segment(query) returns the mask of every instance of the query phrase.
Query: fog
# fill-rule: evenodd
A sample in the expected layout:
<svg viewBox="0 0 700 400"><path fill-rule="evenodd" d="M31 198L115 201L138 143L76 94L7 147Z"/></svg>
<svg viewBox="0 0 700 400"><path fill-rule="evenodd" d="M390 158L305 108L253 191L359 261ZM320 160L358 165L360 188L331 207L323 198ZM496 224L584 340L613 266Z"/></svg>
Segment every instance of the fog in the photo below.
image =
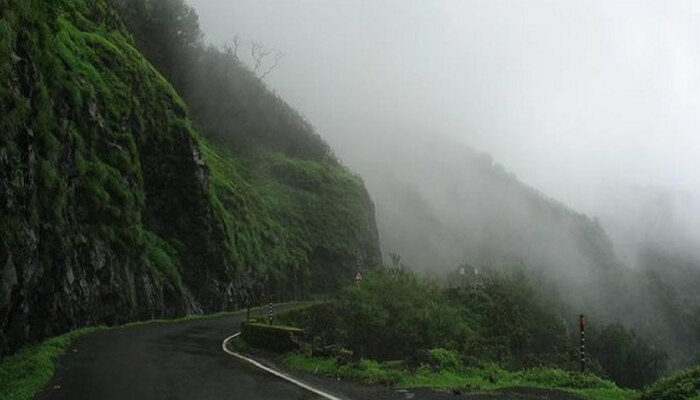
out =
<svg viewBox="0 0 700 400"><path fill-rule="evenodd" d="M448 148L463 146L489 154L522 182L576 210L599 219L613 239L621 257L633 265L635 246L652 239L674 244L679 234L684 241L698 233L700 184L699 166L700 88L700 2L518 1L470 1L188 0L199 14L206 41L223 46L237 36L242 43L260 42L285 54L279 65L264 81L310 120L343 161L365 178L375 199L390 176L426 191L430 174L412 175L401 166L426 157L420 153L425 142ZM384 207L377 205L382 239L391 241L382 225ZM427 200L435 208L440 199Z"/></svg>
<svg viewBox="0 0 700 400"><path fill-rule="evenodd" d="M560 299L566 314L587 313L594 321L621 322L664 349L675 366L689 365L700 342L700 293L700 179L699 170L700 86L700 1L558 1L276 0L188 0L199 14L206 41L220 47L238 45L238 57L253 68L252 43L260 43L284 56L264 79L265 84L308 118L343 163L363 177L374 201L384 261L391 262L395 252L406 267L449 282L464 265L487 272L524 266L539 280L539 289ZM258 74L274 63L269 55Z"/></svg>

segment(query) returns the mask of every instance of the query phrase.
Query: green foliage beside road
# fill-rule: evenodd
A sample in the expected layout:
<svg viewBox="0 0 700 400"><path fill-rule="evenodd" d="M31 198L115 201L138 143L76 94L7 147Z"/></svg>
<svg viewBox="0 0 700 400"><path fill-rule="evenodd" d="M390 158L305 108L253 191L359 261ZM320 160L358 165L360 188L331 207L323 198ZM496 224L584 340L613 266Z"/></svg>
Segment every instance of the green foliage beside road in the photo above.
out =
<svg viewBox="0 0 700 400"><path fill-rule="evenodd" d="M700 400L700 365L678 373L672 376L662 379L655 383L645 390L639 400Z"/></svg>
<svg viewBox="0 0 700 400"><path fill-rule="evenodd" d="M549 310L546 301L536 295L527 277L520 273L504 274L480 291L445 291L437 285L399 269L381 269L368 272L360 284L349 286L338 295L336 301L319 307L327 308L316 312L317 316L307 316L300 321L316 336L318 345L341 344L357 356L387 360L408 358L410 362L421 363L429 349L438 347L457 352L463 360L488 360L515 368L523 368L547 363L564 365L568 360L566 350L568 343L564 324L558 316Z"/></svg>
<svg viewBox="0 0 700 400"><path fill-rule="evenodd" d="M620 389L614 384L595 375L583 375L573 372L578 370L578 339L573 326L567 324L558 311L556 299L542 295L536 288L537 281L520 270L494 274L482 288L469 290L444 290L437 285L400 269L385 268L367 272L362 282L347 287L331 301L283 317L285 322L306 328L312 341L310 353L289 356L290 366L309 371L360 379L366 381L418 386L491 388L513 385L530 385L538 387L556 387L585 392L594 399L594 392L626 398L633 392ZM663 369L664 358L631 332L617 325L594 327L590 337L592 351L589 355L589 370L600 376L614 379L620 385L638 388L655 380ZM327 356L328 349L345 348L335 359L311 358L312 353ZM495 367L496 383L487 381L492 374L482 375Z"/></svg>
<svg viewBox="0 0 700 400"><path fill-rule="evenodd" d="M367 234L373 215L370 201L360 178L341 165L327 163L317 160L302 160L275 152L261 153L252 158L238 155L205 139L200 139L200 146L211 173L211 196L214 207L220 214L223 229L228 239L229 256L233 264L247 266L259 282L263 282L272 293L282 297L307 292L311 289L322 291L334 289L350 279L348 260L354 260L358 251L358 239Z"/></svg>
<svg viewBox="0 0 700 400"><path fill-rule="evenodd" d="M606 326L591 325L587 332L588 351L592 354L608 376L623 386L641 388L659 378L660 372L665 370L666 355L653 347L636 335L634 331L629 330L619 324L611 324Z"/></svg>
<svg viewBox="0 0 700 400"><path fill-rule="evenodd" d="M105 329L100 327L77 330L45 341L41 343L24 349L13 355L0 359L0 399L7 400L31 400L40 389L49 382L54 373L56 367L55 362L68 348L75 338L90 333Z"/></svg>
<svg viewBox="0 0 700 400"><path fill-rule="evenodd" d="M333 307L333 313L338 316L337 329L346 335L343 344L359 356L376 358L384 360L402 358L413 353L418 349L425 349L435 346L456 349L466 343L470 343L474 337L473 327L467 320L460 318L459 310L437 286L421 280L414 275L398 270L379 270L368 272L361 284L350 286L341 293Z"/></svg>
<svg viewBox="0 0 700 400"><path fill-rule="evenodd" d="M364 359L356 363L339 364L335 358L316 358L303 354L290 354L286 360L287 365L293 369L334 378L352 379L372 383L387 384L405 388L416 387L426 387L449 390L453 389L466 390L490 391L498 389L517 387L527 387L562 390L583 396L584 398L598 400L625 400L634 398L636 392L619 388L612 382L591 374L583 374L552 368L536 368L513 372L503 369L495 364L489 364L479 367L466 367L461 364L453 364L448 367L435 369L425 365L413 370L400 363L394 362L382 362Z"/></svg>

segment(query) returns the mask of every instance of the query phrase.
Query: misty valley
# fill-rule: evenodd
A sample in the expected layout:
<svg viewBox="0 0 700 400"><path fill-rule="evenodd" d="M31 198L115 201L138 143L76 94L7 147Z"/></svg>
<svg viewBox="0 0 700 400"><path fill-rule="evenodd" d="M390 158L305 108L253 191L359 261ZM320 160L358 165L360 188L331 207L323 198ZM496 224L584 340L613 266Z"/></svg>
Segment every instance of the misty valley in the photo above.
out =
<svg viewBox="0 0 700 400"><path fill-rule="evenodd" d="M597 2L498 1L212 0L0 0L0 399L382 399L700 400L700 183L696 175L700 69L699 8L689 2Z"/></svg>

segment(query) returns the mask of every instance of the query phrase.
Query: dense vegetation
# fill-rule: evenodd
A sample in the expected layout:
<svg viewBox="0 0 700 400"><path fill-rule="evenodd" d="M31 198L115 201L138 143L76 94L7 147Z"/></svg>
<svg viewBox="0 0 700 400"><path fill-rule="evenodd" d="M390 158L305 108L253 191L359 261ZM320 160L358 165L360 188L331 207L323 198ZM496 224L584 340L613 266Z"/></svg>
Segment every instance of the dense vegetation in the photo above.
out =
<svg viewBox="0 0 700 400"><path fill-rule="evenodd" d="M194 201L204 194L196 179L195 161L182 158L179 171L168 161L192 150L193 133L186 120L186 109L169 84L134 50L126 32L105 3L14 1L3 2L0 23L0 68L3 78L0 100L2 111L0 146L0 183L3 192L0 222L2 283L0 290L0 352L45 335L58 333L76 326L104 322L109 323L150 313L148 307L157 307L162 314L180 313L186 308L177 277L179 264L174 251L180 238L166 234L166 221L167 189L179 188L181 201ZM198 256L207 261L216 258L216 246L200 246ZM124 282L142 278L155 290L146 292ZM193 224L192 241L200 241L199 224ZM162 191L153 190L157 180Z"/></svg>
<svg viewBox="0 0 700 400"><path fill-rule="evenodd" d="M553 391L571 393L593 400L625 400L635 398L636 391L628 389L621 389L612 382L592 374L582 374L550 367L537 367L525 370L515 371L506 370L495 364L489 364L478 367L464 366L455 353L441 349L434 349L430 353L434 358L433 364L425 364L409 371L398 362L381 362L369 359L363 359L355 363L338 363L334 358L313 358L306 354L292 353L286 359L287 365L293 369L335 378L343 378L379 384L386 384L404 388L418 387L481 393L486 391L494 396L499 392L508 393L502 389L538 388L545 389L546 394L556 398L569 398L559 395L555 397ZM520 395L506 396L500 398L530 398Z"/></svg>
<svg viewBox="0 0 700 400"><path fill-rule="evenodd" d="M305 119L265 87L261 78L239 61L235 49L220 50L203 45L195 12L181 0L110 0L119 15L103 1L59 0L0 0L0 132L0 353L76 327L237 307L269 297L299 297L312 289L327 291L349 281L358 267L370 267L380 260L372 206L361 180L337 162L329 148ZM367 374L368 379L412 385L438 380L446 386L486 385L487 373L502 377L491 385L561 381L559 386L574 390L608 390L626 396L606 380L572 373L578 362L571 313L553 297L541 294L526 273L496 274L482 289L446 291L399 269L368 271L362 283L345 288L325 313L304 314L300 317L312 330L315 348L338 344L344 348L339 357L355 358L350 364L298 355L289 362L344 374ZM641 387L657 378L666 366L664 356L631 331L615 323L590 328L591 370L628 387ZM684 349L697 343L700 315L693 287L684 261L657 254L647 258L649 264L643 286L666 295L653 297L660 309L668 311L668 326L681 326ZM53 367L52 358L66 347L71 336L65 336L2 361L2 381L25 385L16 378L18 372L36 361L44 377ZM616 274L609 247L597 224L573 224L585 248L609 276ZM698 396L695 371L651 387L648 397L663 392L671 396ZM657 264L678 266L679 276L655 274ZM554 207L551 217L580 219Z"/></svg>
<svg viewBox="0 0 700 400"><path fill-rule="evenodd" d="M183 97L200 132L216 145L206 146L210 162L221 167L222 174L213 174L218 194L242 175L255 187L260 196L261 205L275 222L259 225L265 235L285 244L282 248L260 254L258 259L244 262L254 271L261 265L291 266L292 274L272 286L294 287L294 294L306 285L325 290L337 288L336 281L350 278L355 268L379 263L378 239L373 219L373 207L360 179L350 173L338 163L328 146L305 119L285 102L266 88L260 76L239 60L238 49L221 50L204 44L195 11L182 0L109 0L132 32L138 48L174 86ZM356 260L351 260L359 242L363 242ZM277 270L272 276L286 274Z"/></svg>
<svg viewBox="0 0 700 400"><path fill-rule="evenodd" d="M700 296L697 288L700 284L700 259L697 246L685 241L683 229L655 226L654 221L668 221L671 225L683 220L682 215L695 215L689 210L681 214L668 205L669 199L645 188L634 196L621 198L605 193L611 212L599 221L593 216L586 216L531 187L488 156L458 143L441 143L432 136L409 131L345 142L345 154L353 154L365 176L377 208L377 215L384 253L397 252L409 268L436 276L456 273L458 264L495 267L521 265L549 278L552 288L574 313L581 312L591 315L593 321L609 323L618 322L669 354L669 364L674 368L690 366L700 361ZM606 232L627 214L634 214L636 222L621 230ZM630 200L649 196L648 205L630 213L636 201ZM371 139L372 146L362 145Z"/></svg>
<svg viewBox="0 0 700 400"><path fill-rule="evenodd" d="M45 341L40 344L28 347L13 355L0 359L0 398L7 400L29 400L34 398L36 394L52 377L56 368L56 361L67 349L72 341L79 336L97 331L103 328L83 328Z"/></svg>
<svg viewBox="0 0 700 400"><path fill-rule="evenodd" d="M542 274L552 275L564 303L594 314L598 321L619 321L624 327L634 327L638 334L619 326L591 330L591 335L604 335L597 342L634 349L654 360L657 352L639 338L649 340L669 354L672 366L688 366L700 360L697 350L700 327L700 310L695 287L700 280L697 261L650 250L643 258L642 272L625 268L616 257L611 241L596 220L577 213L524 184L489 157L469 149L441 148L420 155L401 153L407 142L377 138L371 151L393 153L394 175L404 178L410 191L389 179L374 184L373 191L383 208L383 236L388 249L410 256L411 267L453 268L438 261L461 259L480 265L501 264L504 259L511 264L534 265ZM295 252L275 251L280 256L252 256L247 270L260 270L260 264L271 265L272 275L281 277L276 286L293 287L296 294L312 279L314 286L324 289L336 288L334 281L360 265L332 262L340 254L348 255L347 243L353 243L351 232L342 227L363 222L350 217L364 206L348 197L341 192L353 186L322 187L309 181L319 177L318 171L326 171L324 182L334 181L333 174L349 182L355 180L338 165L330 149L305 119L265 87L262 74L247 67L239 58L242 52L252 50L232 41L224 50L205 45L195 11L182 0L109 0L130 30L140 51L172 84L185 101L200 132L213 143L225 145L227 154L236 156L241 174L256 181L251 183L262 191L273 223L258 225L286 243L296 243ZM600 362L614 364L637 363L633 358L621 354L619 359L602 358ZM442 198L454 199L451 207L433 210L430 204ZM646 375L624 383L634 386L652 379ZM608 373L620 382L622 375L616 367L608 366ZM509 345L501 343L494 351ZM663 367L655 364L649 370ZM323 192L322 198L312 196Z"/></svg>
<svg viewBox="0 0 700 400"><path fill-rule="evenodd" d="M193 118L206 136L226 144L237 152L246 154L261 149L272 149L293 156L335 162L329 147L302 116L276 95L266 89L260 74L253 71L239 59L239 53L250 49L228 47L225 51L207 45L203 42L196 12L182 0L109 0L122 17L143 54L174 86L183 97L192 113Z"/></svg>
<svg viewBox="0 0 700 400"><path fill-rule="evenodd" d="M174 26L157 25L150 19L142 23L157 30L143 35L129 33L112 7L103 1L2 1L0 9L0 104L3 116L0 125L0 266L0 353L77 327L232 308L267 298L299 297L312 290L327 290L352 277L355 268L380 261L373 207L360 179L334 160L327 146L303 119L233 58L219 65L230 81L216 82L221 94L212 104L192 102L192 108L221 114L195 121L208 136L203 138L191 120L186 104L165 78L209 76L185 59L155 57L188 42L198 43L198 34L188 35L190 24L196 30L196 18L169 14L184 4L176 1L154 2L160 11L136 16L161 16ZM150 55L158 71L141 55L132 39L147 37L163 41ZM192 83L198 91L215 93L211 88ZM211 50L218 57L227 55Z"/></svg>
<svg viewBox="0 0 700 400"><path fill-rule="evenodd" d="M455 368L477 370L494 366L505 371L518 371L540 368L577 371L579 363L577 330L574 325L575 317L564 313L555 298L548 298L535 289L534 279L520 270L491 275L482 288L445 290L404 270L389 268L369 272L362 281L343 290L333 302L288 316L290 320L308 328L313 342L312 349L321 349L332 346L345 348L338 356L360 360L374 360L391 364L398 359L405 368L414 369L423 366L443 367L449 364ZM589 371L613 380L622 386L640 388L658 378L665 369L665 357L631 332L618 325L593 326L589 331Z"/></svg>
<svg viewBox="0 0 700 400"><path fill-rule="evenodd" d="M655 383L645 390L639 400L696 400L700 399L700 367L696 367L676 373L672 376L662 379Z"/></svg>
<svg viewBox="0 0 700 400"><path fill-rule="evenodd" d="M700 293L697 289L700 281L700 258L679 252L674 254L660 248L650 246L641 255L642 289L652 307L640 307L646 330L655 341L668 343L668 350L674 363L678 366L685 367L696 364L700 364Z"/></svg>

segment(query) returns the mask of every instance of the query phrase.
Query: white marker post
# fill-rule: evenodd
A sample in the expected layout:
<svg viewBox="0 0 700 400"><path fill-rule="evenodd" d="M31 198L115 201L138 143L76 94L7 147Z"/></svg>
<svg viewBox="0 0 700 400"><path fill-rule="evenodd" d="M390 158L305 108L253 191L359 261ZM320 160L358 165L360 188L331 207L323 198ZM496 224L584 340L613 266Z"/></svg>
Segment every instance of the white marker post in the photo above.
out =
<svg viewBox="0 0 700 400"><path fill-rule="evenodd" d="M580 368L582 373L585 372L586 363L585 340L585 315L581 314L579 316L580 340Z"/></svg>

